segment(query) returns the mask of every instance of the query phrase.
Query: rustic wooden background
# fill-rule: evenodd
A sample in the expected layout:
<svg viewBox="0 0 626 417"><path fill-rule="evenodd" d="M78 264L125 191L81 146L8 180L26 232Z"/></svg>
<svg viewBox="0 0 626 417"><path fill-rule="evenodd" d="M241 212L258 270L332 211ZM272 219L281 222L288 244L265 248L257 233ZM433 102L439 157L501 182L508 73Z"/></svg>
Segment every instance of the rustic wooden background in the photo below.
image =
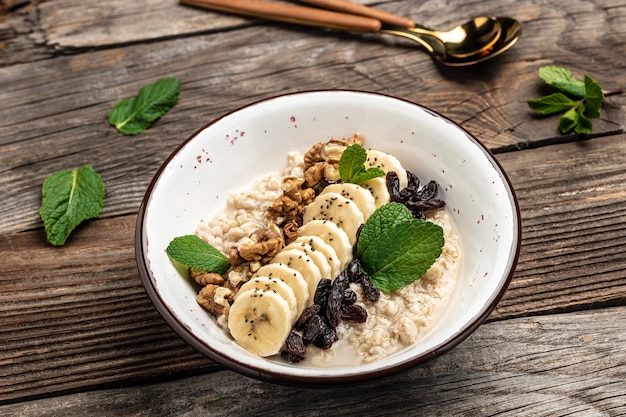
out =
<svg viewBox="0 0 626 417"><path fill-rule="evenodd" d="M606 88L626 87L626 0L361 1L404 15L428 26L446 28L479 14L509 15L524 23L523 37L513 49L491 63L469 68L441 68L407 41L373 35L353 34L262 22L180 6L175 0L141 1L0 0L0 307L0 405L0 414L9 415L199 415L268 415L280 410L285 414L372 414L372 402L390 415L420 410L425 415L626 415L626 354L623 348L626 336L626 133L626 95L608 98L601 119L594 122L594 134L584 138L558 134L555 118L539 118L530 113L525 102L546 92L536 74L541 65L557 64L592 76ZM257 99L288 92L327 88L347 88L381 92L416 101L450 117L491 147L512 180L522 209L524 239L520 261L510 288L486 324L449 354L406 374L356 387L317 389L284 387L251 380L221 368L186 345L162 320L143 291L136 268L133 243L136 214L144 192L157 168L182 140L215 117ZM103 177L108 191L103 216L78 228L64 248L47 246L38 212L42 180L53 171L75 167L90 162ZM182 79L181 101L151 129L136 137L123 137L107 124L107 112L116 101L135 94L143 84L172 75Z"/></svg>

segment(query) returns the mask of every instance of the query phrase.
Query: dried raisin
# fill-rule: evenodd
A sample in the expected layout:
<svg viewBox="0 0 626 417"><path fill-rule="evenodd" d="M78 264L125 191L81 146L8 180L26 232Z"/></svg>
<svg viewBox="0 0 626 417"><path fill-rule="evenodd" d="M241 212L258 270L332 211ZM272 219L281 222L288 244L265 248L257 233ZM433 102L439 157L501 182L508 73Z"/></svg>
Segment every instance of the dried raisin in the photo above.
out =
<svg viewBox="0 0 626 417"><path fill-rule="evenodd" d="M331 280L326 278L322 278L318 283L313 302L321 307L321 312L325 310L327 303L332 284Z"/></svg>
<svg viewBox="0 0 626 417"><path fill-rule="evenodd" d="M319 314L320 310L321 310L320 306L316 304L312 304L306 308L296 322L294 326L296 330L302 330L311 317L315 315Z"/></svg>
<svg viewBox="0 0 626 417"><path fill-rule="evenodd" d="M367 311L361 305L355 304L350 305L345 305L341 308L340 315L341 319L347 322L358 323L364 323L367 318Z"/></svg>
<svg viewBox="0 0 626 417"><path fill-rule="evenodd" d="M361 276L361 285L365 296L369 301L374 302L378 301L380 297L380 292L379 288L374 285L371 281L369 276L364 273Z"/></svg>
<svg viewBox="0 0 626 417"><path fill-rule="evenodd" d="M349 305L354 304L357 300L357 296L356 292L349 288L347 288L344 292L344 296L342 302L343 305Z"/></svg>
<svg viewBox="0 0 626 417"><path fill-rule="evenodd" d="M343 301L345 291L348 287L348 276L344 273L345 272L340 273L333 282L328 299L326 310L326 317L329 325L334 328L339 324L340 316L340 311Z"/></svg>
<svg viewBox="0 0 626 417"><path fill-rule="evenodd" d="M306 347L304 343L301 335L296 332L292 330L286 339L285 346L281 353L281 356L288 361L293 363L298 362L304 359L306 354Z"/></svg>

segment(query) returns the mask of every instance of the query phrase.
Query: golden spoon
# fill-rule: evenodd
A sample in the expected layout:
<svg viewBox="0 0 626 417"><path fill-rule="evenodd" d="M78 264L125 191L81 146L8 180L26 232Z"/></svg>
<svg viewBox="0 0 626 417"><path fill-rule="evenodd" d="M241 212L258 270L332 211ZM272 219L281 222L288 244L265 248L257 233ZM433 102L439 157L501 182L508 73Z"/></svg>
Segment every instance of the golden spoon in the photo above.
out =
<svg viewBox="0 0 626 417"><path fill-rule="evenodd" d="M294 5L252 0L179 0L184 4L238 14L291 23L350 31L388 34L405 37L417 42L431 54L435 59L443 64L453 66L463 66L475 64L500 54L511 47L521 35L521 24L513 19L492 17L478 17L448 31L436 31L420 27L405 27L381 22L381 20L390 21L384 17L375 18ZM343 0L330 3L350 3Z"/></svg>

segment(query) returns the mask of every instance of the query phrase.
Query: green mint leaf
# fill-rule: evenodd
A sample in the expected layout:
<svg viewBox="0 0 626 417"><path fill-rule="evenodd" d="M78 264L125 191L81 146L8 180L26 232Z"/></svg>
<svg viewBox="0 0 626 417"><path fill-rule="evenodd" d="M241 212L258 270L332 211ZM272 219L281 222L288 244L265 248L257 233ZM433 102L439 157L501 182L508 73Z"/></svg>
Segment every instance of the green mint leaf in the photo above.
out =
<svg viewBox="0 0 626 417"><path fill-rule="evenodd" d="M560 113L566 111L575 106L578 103L561 93L553 93L553 94L536 99L532 99L527 101L530 108L543 115L550 115Z"/></svg>
<svg viewBox="0 0 626 417"><path fill-rule="evenodd" d="M406 217L406 213L398 207L399 203L390 203L383 206L373 213L364 225L357 243L357 252L360 258L364 269L378 288L386 292L394 291L412 283L422 276L441 254L444 243L443 228L431 222Z"/></svg>
<svg viewBox="0 0 626 417"><path fill-rule="evenodd" d="M559 122L559 127L560 131L564 134L574 129L578 125L579 119L579 113L576 107L573 107L560 117Z"/></svg>
<svg viewBox="0 0 626 417"><path fill-rule="evenodd" d="M357 184L361 184L372 179L384 176L386 175L382 169L373 167L363 171L361 171L355 174L351 181L352 183Z"/></svg>
<svg viewBox="0 0 626 417"><path fill-rule="evenodd" d="M364 165L367 159L367 152L363 147L357 144L354 144L347 147L343 152L340 159L338 167L339 172L342 182L350 182L351 180L357 173L365 171L365 167Z"/></svg>
<svg viewBox="0 0 626 417"><path fill-rule="evenodd" d="M547 84L552 86L569 95L577 98L581 98L585 97L585 84L582 80L576 79L570 71L562 67L556 66L545 66L539 69L539 77L544 80Z"/></svg>
<svg viewBox="0 0 626 417"><path fill-rule="evenodd" d="M602 105L604 101L604 93L599 83L590 77L585 74L585 94L586 110L585 115L590 118L596 118L600 117L600 110Z"/></svg>
<svg viewBox="0 0 626 417"><path fill-rule="evenodd" d="M375 244L386 231L390 227L412 220L413 216L406 206L397 202L391 202L383 205L372 213L364 225L359 235L359 239L357 242L357 252L359 256L364 253L371 244Z"/></svg>
<svg viewBox="0 0 626 417"><path fill-rule="evenodd" d="M109 123L114 126L121 133L125 135L135 135L140 133L149 127L158 119L166 113L177 103L180 90L180 81L176 78L164 78L152 84L148 84L142 88L136 97L124 99L117 103L111 110L109 114Z"/></svg>
<svg viewBox="0 0 626 417"><path fill-rule="evenodd" d="M190 268L193 268L201 271L212 272L222 274L230 267L229 259L223 254L202 239L195 235L185 235L173 239L167 247L166 252L172 259Z"/></svg>
<svg viewBox="0 0 626 417"><path fill-rule="evenodd" d="M352 183L359 184L378 177L385 175L385 172L377 168L365 169L365 163L367 159L367 152L363 147L358 144L354 144L347 147L342 154L338 166L341 181L347 183Z"/></svg>
<svg viewBox="0 0 626 417"><path fill-rule="evenodd" d="M39 212L43 221L48 243L57 246L64 245L71 232L83 221L100 216L104 203L104 184L100 175L94 171L92 165L86 165L74 170L62 170L47 176L42 185L42 201Z"/></svg>
<svg viewBox="0 0 626 417"><path fill-rule="evenodd" d="M582 103L576 110L578 118L577 124L574 128L574 131L579 134L588 134L592 133L592 123L590 119L586 115L587 111Z"/></svg>

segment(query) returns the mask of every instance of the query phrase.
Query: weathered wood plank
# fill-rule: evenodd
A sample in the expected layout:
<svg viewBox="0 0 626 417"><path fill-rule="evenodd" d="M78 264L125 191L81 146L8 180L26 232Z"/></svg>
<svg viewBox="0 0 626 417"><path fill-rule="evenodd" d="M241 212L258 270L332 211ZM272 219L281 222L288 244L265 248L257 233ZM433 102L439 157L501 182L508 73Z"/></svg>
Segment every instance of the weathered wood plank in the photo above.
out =
<svg viewBox="0 0 626 417"><path fill-rule="evenodd" d="M9 405L0 406L2 415L40 417L62 415L70 417L90 414L95 410L102 416L124 415L137 417L158 415L179 416L195 416L338 415L396 415L491 416L500 414L522 416L616 416L626 414L626 351L622 348L626 342L626 306L604 310L510 320L485 324L459 346L438 359L403 374L366 384L337 388L302 388L279 386L250 379L228 371L224 371L158 384L88 392Z"/></svg>
<svg viewBox="0 0 626 417"><path fill-rule="evenodd" d="M497 307L494 317L545 312L548 305L554 311L584 306L624 304L626 300L626 215L624 183L626 179L623 162L626 157L626 135L621 134L612 138L598 139L513 153L499 154L498 158L509 173L517 193L522 210L523 232L523 245L517 270L506 296Z"/></svg>
<svg viewBox="0 0 626 417"><path fill-rule="evenodd" d="M157 314L143 290L135 268L133 237L136 215L127 215L87 222L73 234L65 247L53 248L47 245L42 230L0 235L0 259L10 260L0 264L0 401L129 380L149 380L153 378L216 368L213 364L184 344ZM520 262L511 286L489 320L498 321L520 316L589 309L612 305L626 305L626 217L623 186L624 179L623 161L626 156L626 134L618 136L498 155L516 188L521 205L524 237ZM574 160L574 166L563 163Z"/></svg>
<svg viewBox="0 0 626 417"><path fill-rule="evenodd" d="M545 45L545 40L536 35L543 20L527 21L529 35L515 48L491 65L458 70L437 68L419 52L360 36L344 35L335 43L336 34L311 30L295 30L274 26L250 26L234 32L207 34L195 37L193 43L180 39L101 50L0 68L0 188L4 191L0 206L0 234L40 227L37 211L40 185L48 173L90 162L104 177L109 191L104 216L135 213L146 185L159 165L184 138L212 119L253 100L287 92L324 88L351 88L392 94L421 103L457 121L491 148L523 145L556 137L556 118L538 119L530 114L524 100L539 95L536 71L540 65L551 63L551 59L536 57L536 50ZM151 130L131 139L120 135L105 122L108 112L115 102L136 93L142 85L165 76L179 76L183 83L180 103ZM604 84L612 82L626 86L626 75L613 69L626 66L626 43L603 48L625 53L621 56L601 57L589 61L589 68L572 68L581 71L589 71ZM626 98L610 97L605 109L606 121L596 121L596 129L601 134L613 133L624 125ZM626 7L616 6L610 11L626 16Z"/></svg>

